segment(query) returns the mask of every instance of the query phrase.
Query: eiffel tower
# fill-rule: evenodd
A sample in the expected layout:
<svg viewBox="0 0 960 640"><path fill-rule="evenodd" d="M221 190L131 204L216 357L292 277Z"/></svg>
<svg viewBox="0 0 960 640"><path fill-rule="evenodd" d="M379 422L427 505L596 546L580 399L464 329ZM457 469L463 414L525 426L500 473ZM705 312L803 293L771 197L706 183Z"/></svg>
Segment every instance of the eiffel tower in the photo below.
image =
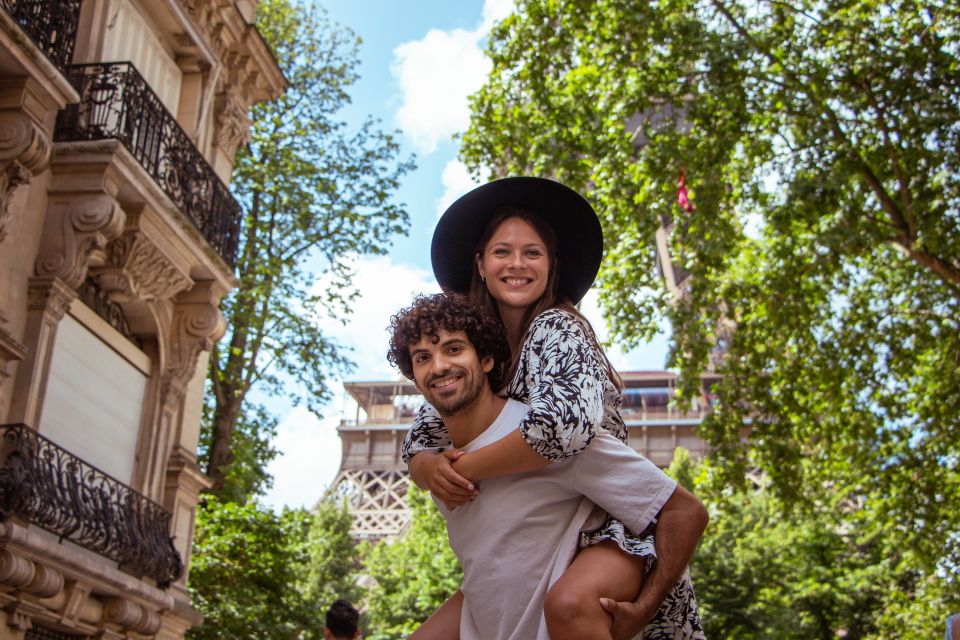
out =
<svg viewBox="0 0 960 640"><path fill-rule="evenodd" d="M406 380L345 383L345 389L357 404L354 416L344 416L338 429L342 446L342 461L337 477L326 495L347 500L354 522L351 532L355 539L376 541L401 535L410 524L411 515L405 500L410 483L409 475L400 455L402 442L423 399L412 383ZM676 373L658 370L620 373L624 383L622 415L627 426L631 446L660 467L669 466L678 447L685 447L696 460L706 454L706 444L696 435L696 428L711 408L710 388L716 380L711 374L704 374L701 395L688 410L677 410L671 403L675 389Z"/></svg>
<svg viewBox="0 0 960 640"><path fill-rule="evenodd" d="M327 494L337 499L346 499L354 519L352 534L356 539L376 541L397 536L407 529L410 522L410 513L405 500L410 481L406 466L401 459L401 444L423 399L412 383L404 379L391 381L353 382L344 383L345 390L357 404L354 416L344 416L338 428L342 446L342 457L339 472Z"/></svg>

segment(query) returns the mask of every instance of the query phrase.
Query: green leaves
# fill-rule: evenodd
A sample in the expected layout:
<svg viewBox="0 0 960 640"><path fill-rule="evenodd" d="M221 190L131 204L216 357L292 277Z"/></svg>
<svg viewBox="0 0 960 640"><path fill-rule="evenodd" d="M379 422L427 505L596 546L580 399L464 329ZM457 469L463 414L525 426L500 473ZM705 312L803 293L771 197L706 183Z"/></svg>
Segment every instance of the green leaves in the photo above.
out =
<svg viewBox="0 0 960 640"><path fill-rule="evenodd" d="M321 317L346 318L356 292L351 283L351 260L359 255L384 253L396 233L405 233L409 218L402 205L393 201L401 177L414 166L411 159L402 159L393 135L379 130L379 123L369 119L353 130L340 119L339 111L349 103L349 87L356 79L358 37L330 21L317 4L290 0L262 0L257 6L257 24L287 78L287 90L276 99L254 106L249 141L237 154L231 187L245 209L238 268L239 286L222 304L229 331L211 354L210 374L213 411L208 426L210 446L203 461L220 491L237 447L233 437L239 417L251 409L244 403L252 388L265 395L284 395L319 413L330 397L329 375L342 375L351 365L338 346L318 328ZM320 279L329 286L314 288Z"/></svg>
<svg viewBox="0 0 960 640"><path fill-rule="evenodd" d="M364 553L365 571L374 582L369 591L367 602L371 628L375 632L368 636L373 640L397 640L408 636L436 609L459 589L462 579L462 570L448 543L444 520L427 493L412 485L406 499L413 513L411 526L401 537L389 543L381 543L367 547Z"/></svg>
<svg viewBox="0 0 960 640"><path fill-rule="evenodd" d="M251 501L244 504L223 502L209 495L199 509L189 583L192 604L204 617L203 624L190 630L187 637L199 640L287 639L294 640L322 640L326 608L337 598L359 599L356 581L356 550L349 536L351 517L343 505L321 504L313 516L302 510L285 510L279 515Z"/></svg>
<svg viewBox="0 0 960 640"><path fill-rule="evenodd" d="M536 173L553 176L588 194L603 218L606 246L600 297L615 339L631 345L649 336L665 316L674 327L671 365L681 371L680 395L693 398L717 345L725 347L715 412L700 429L713 448L715 484L742 487L747 469L761 470L770 483L770 494L784 514L809 512L824 498L858 500L864 516L842 516L910 556L918 585L937 580L936 566L958 566L955 534L960 528L960 375L960 131L959 12L947 1L924 5L871 0L756 4L727 0L675 0L647 3L526 0L490 37L493 74L474 97L472 125L463 138L463 158L472 168L490 167L495 174ZM671 303L661 283L653 240L663 221L672 222L669 244L673 264L690 273L684 299ZM682 170L696 210L684 213L675 204ZM740 441L745 424L752 426L746 443Z"/></svg>

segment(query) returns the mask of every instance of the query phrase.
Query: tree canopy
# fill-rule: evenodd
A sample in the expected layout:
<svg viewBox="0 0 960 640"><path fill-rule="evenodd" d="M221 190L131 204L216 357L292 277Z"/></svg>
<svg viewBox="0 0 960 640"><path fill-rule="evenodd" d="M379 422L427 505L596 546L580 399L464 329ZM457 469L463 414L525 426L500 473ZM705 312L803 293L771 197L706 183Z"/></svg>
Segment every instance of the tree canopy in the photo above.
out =
<svg viewBox="0 0 960 640"><path fill-rule="evenodd" d="M622 0L520 0L516 13L495 27L488 42L494 69L472 101L472 123L463 138L462 156L475 173L551 175L587 194L601 214L607 243L599 296L616 339L631 344L651 336L665 314L674 328L670 364L681 371L681 399L699 395L699 376L717 347L724 347L715 410L700 431L713 447L717 485L744 485L747 469L762 469L781 508L817 513L824 504L858 506L844 511L847 525L884 536L884 548L912 558L911 567L933 580L956 571L960 553L960 273L960 9L952 2L669 0L639 3ZM690 273L683 298L673 303L662 284L652 240L661 224L669 225L673 260ZM679 176L684 175L692 206L677 207Z"/></svg>
<svg viewBox="0 0 960 640"><path fill-rule="evenodd" d="M231 187L244 208L238 269L240 287L223 301L228 333L211 352L209 408L202 460L218 491L229 477L254 483L229 489L242 497L264 483L263 458L237 453L238 439L266 450L273 423L268 420L258 433L258 406L248 398L252 388L264 395L283 394L317 412L329 398L328 377L350 366L337 344L319 330L317 320L324 315L345 318L356 290L351 286L351 260L360 255L384 253L394 235L406 232L408 213L392 200L402 176L412 168L412 161L401 158L397 142L370 118L354 129L340 119L339 111L350 102L348 89L356 79L359 39L348 30L331 22L317 4L286 0L261 0L257 6L257 27L274 54L289 84L282 96L253 108L250 141L238 152ZM255 467L231 472L228 468L233 460ZM322 273L331 284L321 289L315 284ZM243 421L248 429L237 439L238 423Z"/></svg>
<svg viewBox="0 0 960 640"><path fill-rule="evenodd" d="M406 499L412 512L411 526L403 535L395 540L369 545L363 553L364 572L372 579L366 602L371 631L367 636L372 640L400 640L411 633L444 602L459 589L463 576L461 567L448 542L445 521L428 494L412 485Z"/></svg>
<svg viewBox="0 0 960 640"><path fill-rule="evenodd" d="M356 548L349 535L351 518L344 505L322 504L316 515L289 509L276 513L252 501L244 504L222 501L208 495L199 510L189 584L193 606L204 616L203 624L190 630L189 637L198 640L241 639L322 640L325 610L336 598L360 599L356 578Z"/></svg>

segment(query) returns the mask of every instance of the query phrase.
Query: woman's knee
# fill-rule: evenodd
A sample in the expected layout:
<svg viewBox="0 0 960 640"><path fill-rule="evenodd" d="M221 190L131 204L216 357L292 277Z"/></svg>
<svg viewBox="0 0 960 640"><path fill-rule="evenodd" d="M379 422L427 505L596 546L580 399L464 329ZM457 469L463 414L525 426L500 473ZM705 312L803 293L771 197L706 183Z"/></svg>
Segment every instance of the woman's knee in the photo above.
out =
<svg viewBox="0 0 960 640"><path fill-rule="evenodd" d="M559 580L548 592L544 604L544 614L548 624L566 624L576 620L581 620L586 617L595 616L603 612L602 608L599 603L600 594L591 589L570 581Z"/></svg>

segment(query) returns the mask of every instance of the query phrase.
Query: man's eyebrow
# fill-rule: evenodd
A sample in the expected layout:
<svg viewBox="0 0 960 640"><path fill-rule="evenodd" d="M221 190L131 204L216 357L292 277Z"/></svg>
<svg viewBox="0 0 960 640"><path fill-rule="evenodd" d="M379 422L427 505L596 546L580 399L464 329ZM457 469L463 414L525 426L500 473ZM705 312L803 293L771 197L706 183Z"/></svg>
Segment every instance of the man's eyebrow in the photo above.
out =
<svg viewBox="0 0 960 640"><path fill-rule="evenodd" d="M436 346L443 347L451 345L468 345L471 343L466 338L456 337L445 340ZM410 354L412 356L418 353L430 351L425 347L410 347Z"/></svg>

